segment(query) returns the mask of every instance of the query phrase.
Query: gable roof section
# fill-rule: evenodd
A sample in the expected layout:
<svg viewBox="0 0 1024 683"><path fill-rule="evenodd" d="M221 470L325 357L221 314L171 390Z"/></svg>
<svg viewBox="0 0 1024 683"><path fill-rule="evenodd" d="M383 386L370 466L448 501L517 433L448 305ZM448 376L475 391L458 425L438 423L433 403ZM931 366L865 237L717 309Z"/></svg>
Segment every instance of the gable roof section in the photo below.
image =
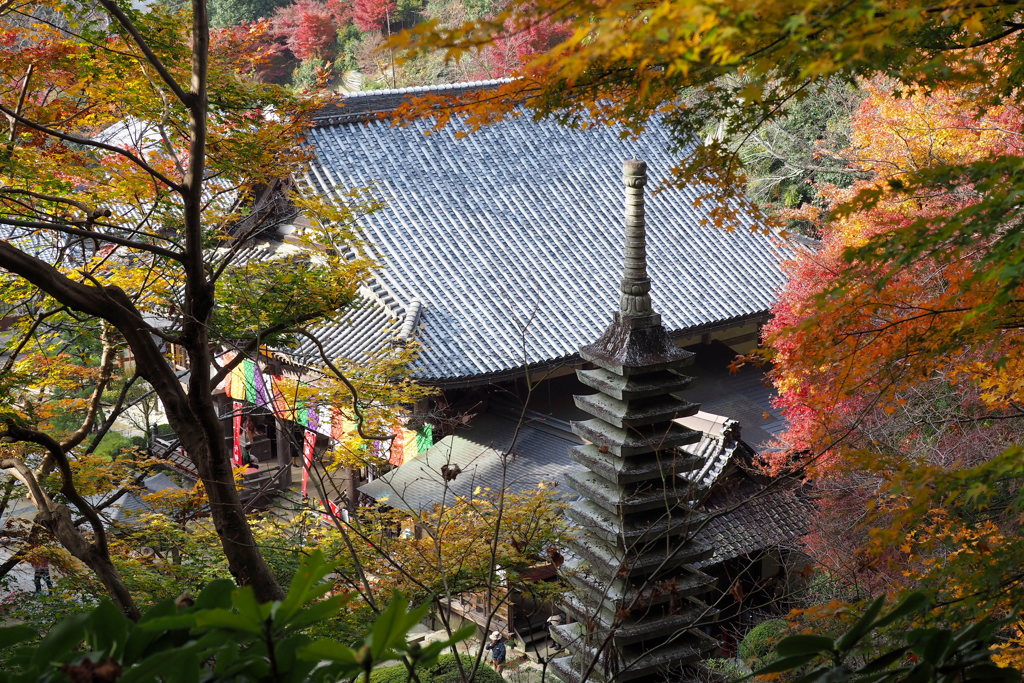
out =
<svg viewBox="0 0 1024 683"><path fill-rule="evenodd" d="M507 120L460 138L465 129L458 121L431 133L432 121L417 121L404 128L358 115L392 105L405 90L348 96L353 115L345 118L336 109L308 134L315 155L303 184L308 191L326 193L370 186L385 207L363 219L363 233L381 267L375 273L377 285L399 302L421 301L418 338L423 350L412 371L419 380L449 381L506 373L526 365L550 364L573 357L579 347L601 334L616 307L621 266L622 216L621 161L631 158L645 159L651 169L651 189L660 186L674 163L670 131L655 123L638 140L623 139L613 126L578 130L523 117ZM784 279L779 264L788 255L775 238L741 228L731 232L700 224L707 211L696 207L699 188L691 187L647 195L649 272L655 284L652 296L668 330L677 334L765 314Z"/></svg>

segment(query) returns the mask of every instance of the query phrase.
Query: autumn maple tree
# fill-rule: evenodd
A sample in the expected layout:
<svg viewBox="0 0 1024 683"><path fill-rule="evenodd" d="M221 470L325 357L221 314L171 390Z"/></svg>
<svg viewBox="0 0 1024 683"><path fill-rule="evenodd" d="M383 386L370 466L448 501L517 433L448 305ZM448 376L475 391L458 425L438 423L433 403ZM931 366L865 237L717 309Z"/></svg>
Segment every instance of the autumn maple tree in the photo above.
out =
<svg viewBox="0 0 1024 683"><path fill-rule="evenodd" d="M387 28L387 22L393 17L397 7L394 0L352 0L352 12L353 22L363 31L383 30Z"/></svg>
<svg viewBox="0 0 1024 683"><path fill-rule="evenodd" d="M908 187L903 180L924 169L954 168L1022 154L1023 112L1015 102L979 109L970 91L953 88L898 93L895 82L879 76L864 85L867 96L853 118L853 134L846 160L866 178L844 189L819 187L830 202L825 210L803 210L820 224L822 248L801 254L793 263L790 280L766 332L775 360L774 379L790 426L783 436L785 448L771 456L774 469L810 466L822 511L810 546L831 575L876 591L928 586L954 605L943 615L1007 614L1021 600L1020 449L1024 426L1017 366L1022 360L1017 287L988 272L985 263L1011 225L992 235L977 234L962 247L941 238L911 263L899 257L849 259L880 238L920 240L917 232L980 209L987 196L968 176L948 177L948 182ZM1011 297L995 307L1004 290ZM997 175L987 182L1006 182Z"/></svg>
<svg viewBox="0 0 1024 683"><path fill-rule="evenodd" d="M71 554L94 570L125 614L139 613L111 561L104 525L82 495L80 463L124 406L124 396L106 404L103 393L142 383L159 398L173 431L198 472L232 576L264 599L280 598L281 590L255 542L239 499L213 391L232 368L267 345L287 344L296 331L332 315L352 302L366 263L336 255L351 238L351 214L309 198L298 201L310 220L307 234L317 258L293 258L284 270L239 259L240 248L289 211L287 177L306 160L299 141L315 100L299 101L283 89L251 80L254 55L230 50L211 52L205 2L197 0L188 12L139 11L105 0L85 14L77 3L41 3L27 14L21 6L0 5L0 36L5 47L0 70L0 111L7 121L0 152L0 269L5 325L0 382L0 455L5 472L19 481L38 510L37 522L50 531ZM177 372L165 354L172 344L190 369Z"/></svg>
<svg viewBox="0 0 1024 683"><path fill-rule="evenodd" d="M284 38L288 48L299 61L313 58L328 59L333 57L332 51L335 45L337 29L346 22L351 9L338 2L326 3L313 0L300 0L295 3L278 9L274 16L273 23L274 29L279 36Z"/></svg>

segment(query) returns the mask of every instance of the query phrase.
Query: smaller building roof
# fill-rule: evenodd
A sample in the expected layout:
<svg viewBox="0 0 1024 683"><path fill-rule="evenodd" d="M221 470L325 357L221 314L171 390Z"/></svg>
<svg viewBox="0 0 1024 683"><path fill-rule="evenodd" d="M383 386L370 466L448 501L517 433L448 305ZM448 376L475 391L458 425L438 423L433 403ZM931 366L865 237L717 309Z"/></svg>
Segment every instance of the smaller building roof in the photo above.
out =
<svg viewBox="0 0 1024 683"><path fill-rule="evenodd" d="M556 487L568 472L580 468L568 456L568 448L581 442L571 433L551 423L530 420L517 430L517 419L509 415L481 415L457 435L444 437L422 455L403 464L382 477L360 487L361 492L390 507L416 513L428 511L446 499L449 503L457 497L471 498L506 487L511 492L533 491L541 482ZM706 457L706 465L700 472L700 491L710 493L698 508L713 515L697 534L702 544L715 549L713 556L699 563L698 569L792 541L807 532L808 503L796 494L794 481L760 486L742 477L723 476L734 462L740 443L723 432L722 425L728 427L732 421L703 412L694 417L711 428L687 450ZM442 469L458 466L460 473L447 483ZM733 489L735 480L743 483Z"/></svg>
<svg viewBox="0 0 1024 683"><path fill-rule="evenodd" d="M804 535L809 531L808 517L812 510L808 500L799 494L799 482L788 479L778 479L770 483L749 481L734 488L724 487L714 491L704 503L703 510L712 514L707 522L698 532L697 537L714 550L710 557L698 563L697 568L709 567L740 556L753 554L773 546L783 546Z"/></svg>
<svg viewBox="0 0 1024 683"><path fill-rule="evenodd" d="M445 500L451 501L455 496L470 498L488 491L506 490L520 493L536 489L538 484L557 485L575 465L568 459L568 447L579 443L574 435L551 424L529 420L517 429L518 420L511 416L486 414L478 417L457 435L444 437L423 454L360 488L361 492L392 507L413 512L428 511ZM460 473L453 479L446 482L442 467L450 473L457 466Z"/></svg>

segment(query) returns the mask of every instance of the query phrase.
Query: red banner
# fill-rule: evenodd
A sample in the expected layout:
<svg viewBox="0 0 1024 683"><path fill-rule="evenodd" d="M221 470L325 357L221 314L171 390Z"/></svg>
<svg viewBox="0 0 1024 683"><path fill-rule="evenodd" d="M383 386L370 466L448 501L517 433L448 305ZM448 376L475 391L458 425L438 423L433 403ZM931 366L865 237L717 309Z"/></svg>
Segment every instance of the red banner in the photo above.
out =
<svg viewBox="0 0 1024 683"><path fill-rule="evenodd" d="M325 522L331 525L335 524L335 520L343 522L347 522L348 520L347 510L344 510L334 502L327 499L322 500L325 512L322 516Z"/></svg>
<svg viewBox="0 0 1024 683"><path fill-rule="evenodd" d="M243 464L243 455L241 439L242 435L242 418L243 404L237 401L232 403L233 417L233 437L232 464L236 467L241 467Z"/></svg>
<svg viewBox="0 0 1024 683"><path fill-rule="evenodd" d="M301 492L303 497L307 496L308 483L314 454L317 435L312 431L307 429L304 438L303 465L303 472Z"/></svg>

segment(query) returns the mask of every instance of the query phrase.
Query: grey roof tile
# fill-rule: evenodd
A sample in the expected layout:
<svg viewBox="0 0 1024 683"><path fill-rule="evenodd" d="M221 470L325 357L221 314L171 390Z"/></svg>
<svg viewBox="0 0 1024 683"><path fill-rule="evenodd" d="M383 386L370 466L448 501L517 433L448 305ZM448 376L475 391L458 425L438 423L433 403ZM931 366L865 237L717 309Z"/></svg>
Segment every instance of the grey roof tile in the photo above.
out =
<svg viewBox="0 0 1024 683"><path fill-rule="evenodd" d="M695 565L698 569L712 566L721 562L746 555L753 555L762 550L775 546L796 545L795 540L809 532L808 520L813 507L799 494L796 481L775 480L773 488L762 488L752 483L727 491L721 491L705 502L705 510L714 514L697 535L698 540L715 549L713 555Z"/></svg>
<svg viewBox="0 0 1024 683"><path fill-rule="evenodd" d="M417 512L428 511L444 500L451 502L455 496L471 498L487 491L493 492L503 489L519 492L535 489L539 482L560 482L573 465L568 456L568 447L579 442L574 435L525 423L518 431L516 419L489 414L480 416L457 435L444 437L423 454L360 488L363 493L394 508ZM461 473L446 485L440 469L446 465L459 467Z"/></svg>
<svg viewBox="0 0 1024 683"><path fill-rule="evenodd" d="M459 122L426 136L433 122L420 120L403 128L353 115L324 119L308 136L315 156L304 182L307 190L331 194L336 187L374 186L385 207L363 219L363 234L381 265L374 282L404 306L415 298L422 300L419 335L423 350L412 371L424 380L461 379L506 372L525 364L550 363L572 356L580 346L599 335L615 307L620 266L622 209L620 165L625 158L643 158L652 170L652 188L660 185L674 164L670 131L657 123L638 139L621 139L616 128L571 129L525 117L508 120L458 139ZM688 187L648 195L648 255L655 305L671 332L688 330L766 312L783 280L780 264L788 255L776 238L741 229L729 232L700 224L705 210L693 206L700 188ZM398 91L379 96L371 94L345 99L353 111L382 111L410 93Z"/></svg>

